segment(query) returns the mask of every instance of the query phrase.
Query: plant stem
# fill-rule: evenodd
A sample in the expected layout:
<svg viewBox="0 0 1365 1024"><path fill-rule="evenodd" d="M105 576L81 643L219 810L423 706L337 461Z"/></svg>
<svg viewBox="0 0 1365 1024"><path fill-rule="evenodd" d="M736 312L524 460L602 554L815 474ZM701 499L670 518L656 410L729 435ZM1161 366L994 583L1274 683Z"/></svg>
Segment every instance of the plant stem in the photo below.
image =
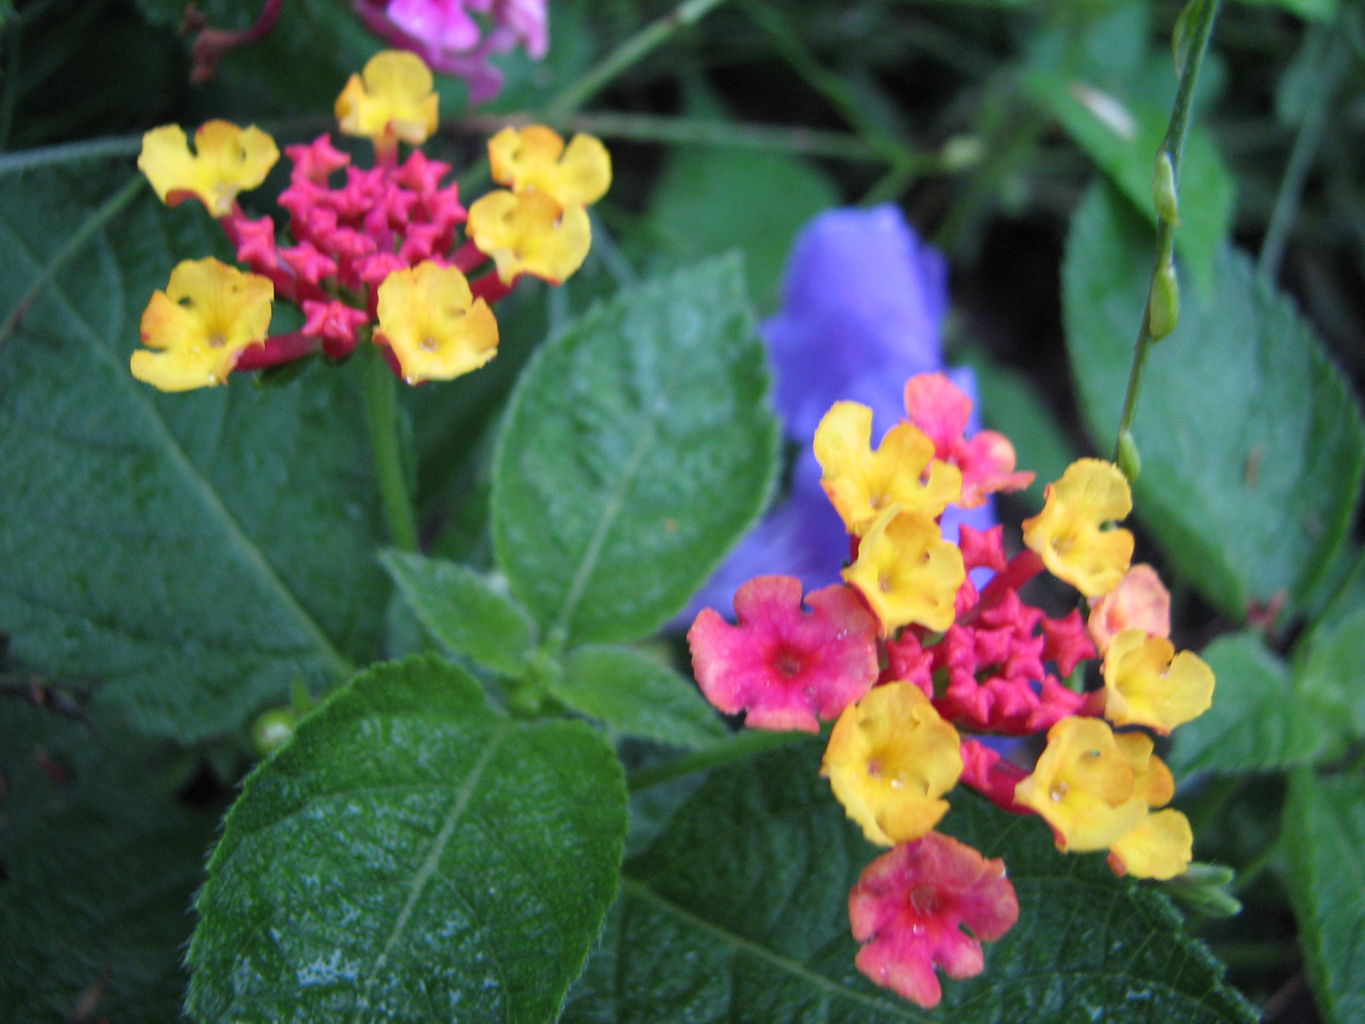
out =
<svg viewBox="0 0 1365 1024"><path fill-rule="evenodd" d="M1177 94L1167 131L1156 156L1157 161L1169 160L1176 195L1178 195L1179 169L1189 125L1195 87L1222 0L1191 0L1200 4L1185 65L1182 70ZM1151 318L1152 300L1162 275L1171 269L1174 251L1174 236L1177 218L1173 210L1164 213L1158 200L1156 257L1151 283L1136 342L1114 449L1113 460L1118 461L1121 441L1131 430L1140 388L1141 378L1150 349L1157 339L1153 334Z"/></svg>
<svg viewBox="0 0 1365 1024"><path fill-rule="evenodd" d="M746 730L717 741L708 746L672 760L645 768L631 774L627 781L628 791L635 792L697 772L704 771L811 738L809 734L801 732L779 732L756 730Z"/></svg>
<svg viewBox="0 0 1365 1024"><path fill-rule="evenodd" d="M543 112L548 117L562 116L575 110L619 75L645 57L681 28L695 23L726 0L686 0L670 13L658 19L627 40L549 103Z"/></svg>
<svg viewBox="0 0 1365 1024"><path fill-rule="evenodd" d="M399 411L396 397L397 379L388 366L379 347L362 340L360 353L363 366L366 414L368 420L375 471L381 494L383 508L393 542L401 551L415 552L418 548L418 535L415 512L408 486L399 436Z"/></svg>
<svg viewBox="0 0 1365 1024"><path fill-rule="evenodd" d="M142 176L138 175L127 182L122 189L109 198L89 216L41 270L31 286L0 325L0 350L21 325L25 315L67 262L89 243L91 238L126 208L146 185Z"/></svg>
<svg viewBox="0 0 1365 1024"><path fill-rule="evenodd" d="M602 138L787 153L854 162L882 162L882 157L859 137L850 133L774 125L625 113L603 112L541 117L539 122L561 131L589 133ZM488 135L509 124L525 124L530 119L520 116L510 118L476 115L460 119L458 128ZM926 159L936 159L932 154L925 154Z"/></svg>
<svg viewBox="0 0 1365 1024"><path fill-rule="evenodd" d="M1275 201L1258 259L1257 271L1262 280L1271 281L1275 278L1298 211L1304 186L1323 135L1328 109L1337 92L1343 73L1348 66L1349 33L1340 17L1335 25L1315 25L1309 31L1309 43L1325 47L1326 55L1314 80L1312 100L1304 112Z"/></svg>

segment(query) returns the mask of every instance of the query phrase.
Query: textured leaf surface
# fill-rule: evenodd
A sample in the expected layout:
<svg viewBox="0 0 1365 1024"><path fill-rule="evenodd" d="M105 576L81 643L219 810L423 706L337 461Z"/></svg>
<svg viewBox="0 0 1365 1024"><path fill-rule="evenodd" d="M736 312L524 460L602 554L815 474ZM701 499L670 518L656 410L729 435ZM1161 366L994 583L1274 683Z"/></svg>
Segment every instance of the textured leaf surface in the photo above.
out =
<svg viewBox="0 0 1365 1024"><path fill-rule="evenodd" d="M1318 704L1300 698L1287 665L1267 649L1257 634L1243 633L1218 638L1200 654L1215 672L1216 684L1213 705L1202 716L1177 728L1168 761L1179 777L1203 770L1226 772L1272 770L1306 762L1323 751L1329 740L1329 729Z"/></svg>
<svg viewBox="0 0 1365 1024"><path fill-rule="evenodd" d="M1296 675L1300 690L1319 710L1325 720L1352 738L1365 737L1365 659L1361 656L1365 633L1365 606L1358 606L1337 617L1321 622L1307 638L1304 657Z"/></svg>
<svg viewBox="0 0 1365 1024"><path fill-rule="evenodd" d="M1309 592L1340 545L1354 510L1365 464L1365 439L1358 410L1339 371L1285 298L1256 281L1247 259L1228 250L1221 254L1210 300L1185 290L1179 326L1149 356L1133 430L1144 466L1134 491L1137 514L1173 556L1173 568L1230 615L1243 618L1251 601L1266 603L1283 591L1292 607ZM1117 429L1132 351L1151 272L1153 245L1150 232L1109 188L1092 188L1074 221L1064 268L1064 310L1069 349L1087 427L1100 450L1107 450Z"/></svg>
<svg viewBox="0 0 1365 1024"><path fill-rule="evenodd" d="M177 801L155 747L123 734L112 722L78 723L6 698L0 706L0 776L4 781L0 821L0 1002L5 1020L17 1024L73 1020L177 1020L187 979L181 960L191 926L189 908L214 826L215 815L194 811Z"/></svg>
<svg viewBox="0 0 1365 1024"><path fill-rule="evenodd" d="M945 981L944 1003L932 1014L872 984L856 972L846 908L848 890L877 852L845 818L816 771L819 750L809 744L714 774L645 852L629 861L609 928L565 1010L564 1024L676 1021L952 1022L1254 1021L1250 1007L1220 982L1221 970L1202 946L1181 934L1179 917L1163 897L1137 883L1114 878L1099 855L1066 858L1053 850L1048 830L1037 819L1009 816L964 793L956 795L944 829L1006 862L1022 906L1020 921L1001 941L987 948L985 974L964 982Z"/></svg>
<svg viewBox="0 0 1365 1024"><path fill-rule="evenodd" d="M1351 1024L1365 1019L1365 899L1365 872L1360 851L1365 848L1365 779L1359 772L1330 778L1316 777L1305 770L1293 775L1285 811L1285 849L1289 866L1288 879L1299 923L1301 943L1319 1009L1330 1024Z"/></svg>
<svg viewBox="0 0 1365 1024"><path fill-rule="evenodd" d="M576 710L605 723L615 731L678 746L696 746L726 735L721 719L699 694L693 682L644 652L628 648L589 644L573 651L565 658L562 677L551 685L550 694Z"/></svg>
<svg viewBox="0 0 1365 1024"><path fill-rule="evenodd" d="M643 285L588 313L564 334L546 344L518 384L499 445L494 472L493 517L496 557L516 593L552 639L562 636L572 643L632 640L663 624L710 574L732 542L759 513L770 487L775 464L776 424L766 402L767 382L762 348L753 333L736 260L725 259Z"/></svg>
<svg viewBox="0 0 1365 1024"><path fill-rule="evenodd" d="M386 586L369 552L377 527L367 455L351 372L314 369L281 388L257 388L247 378L201 392L163 394L133 379L127 367L143 306L179 260L215 251L203 213L189 204L173 212L161 208L149 194L65 267L0 352L0 458L6 481L0 492L0 631L10 634L15 658L50 673L87 680L142 729L191 739L234 728L265 701L287 699L291 680L301 677L316 686L336 680L373 649ZM47 260L101 199L96 176L49 170L6 177L0 192L0 246L7 254L6 274L0 276L0 309L10 310Z"/></svg>
<svg viewBox="0 0 1365 1024"><path fill-rule="evenodd" d="M378 666L358 677L301 724L292 742L250 776L228 819L197 906L201 917L188 957L194 974L187 1008L199 1021L395 1021L542 1022L552 1018L570 981L577 975L615 890L625 828L625 789L619 764L601 737L581 722L518 724L488 709L477 684L464 671L432 657Z"/></svg>
<svg viewBox="0 0 1365 1024"><path fill-rule="evenodd" d="M388 549L380 559L418 619L435 638L455 652L470 657L491 668L512 676L522 671L535 640L534 626L526 612L485 576L459 564Z"/></svg>

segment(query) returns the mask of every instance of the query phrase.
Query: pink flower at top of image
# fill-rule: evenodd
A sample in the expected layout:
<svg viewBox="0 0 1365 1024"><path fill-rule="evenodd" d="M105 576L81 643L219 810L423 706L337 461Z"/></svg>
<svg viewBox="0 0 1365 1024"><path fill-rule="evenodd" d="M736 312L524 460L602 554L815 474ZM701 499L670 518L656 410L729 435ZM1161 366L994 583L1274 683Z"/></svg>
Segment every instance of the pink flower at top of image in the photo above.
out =
<svg viewBox="0 0 1365 1024"><path fill-rule="evenodd" d="M502 73L490 63L490 57L520 46L534 61L544 58L549 46L547 0L352 0L355 11L368 28L391 45L409 50L421 56L434 71L464 79L469 87L471 103L480 103L492 98L502 86Z"/></svg>

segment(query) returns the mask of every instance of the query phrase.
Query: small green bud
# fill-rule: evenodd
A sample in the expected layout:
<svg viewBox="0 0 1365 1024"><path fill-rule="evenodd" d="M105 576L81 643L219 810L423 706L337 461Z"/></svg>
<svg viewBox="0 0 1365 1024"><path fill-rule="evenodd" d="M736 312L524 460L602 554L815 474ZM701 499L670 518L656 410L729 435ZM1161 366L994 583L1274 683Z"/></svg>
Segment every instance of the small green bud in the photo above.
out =
<svg viewBox="0 0 1365 1024"><path fill-rule="evenodd" d="M1185 873L1161 884L1167 894L1180 900L1197 912L1211 918L1226 918L1240 913L1243 904L1223 888L1232 883L1235 874L1231 869L1216 865L1195 862L1190 864Z"/></svg>
<svg viewBox="0 0 1365 1024"><path fill-rule="evenodd" d="M1178 196L1173 163L1169 153L1164 150L1158 153L1154 166L1153 177L1153 195L1156 212L1159 219L1168 224L1174 225L1178 223Z"/></svg>
<svg viewBox="0 0 1365 1024"><path fill-rule="evenodd" d="M1171 333L1178 323L1180 302L1178 284L1173 264L1169 260L1159 266L1153 277L1148 310L1148 328L1153 341L1160 341Z"/></svg>
<svg viewBox="0 0 1365 1024"><path fill-rule="evenodd" d="M268 756L281 747L292 738L297 720L295 713L288 708L274 708L263 713L255 719L250 730L251 740L258 755L262 757Z"/></svg>
<svg viewBox="0 0 1365 1024"><path fill-rule="evenodd" d="M1130 431L1124 429L1119 438L1117 448L1117 463L1121 471L1130 483L1135 483L1140 476L1141 468L1141 460L1139 451L1135 441Z"/></svg>

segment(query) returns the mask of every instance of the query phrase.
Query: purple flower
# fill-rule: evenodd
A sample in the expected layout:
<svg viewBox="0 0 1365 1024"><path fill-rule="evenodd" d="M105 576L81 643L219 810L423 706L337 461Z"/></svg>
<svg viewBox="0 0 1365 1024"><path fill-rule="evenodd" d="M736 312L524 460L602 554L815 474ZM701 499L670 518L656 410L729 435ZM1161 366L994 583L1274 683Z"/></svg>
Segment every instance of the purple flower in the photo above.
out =
<svg viewBox="0 0 1365 1024"><path fill-rule="evenodd" d="M489 57L521 45L532 59L542 59L548 48L547 0L353 0L353 7L366 26L390 44L419 54L435 72L463 78L469 87L471 102L478 103L494 97L502 85L502 74L490 64Z"/></svg>
<svg viewBox="0 0 1365 1024"><path fill-rule="evenodd" d="M820 469L809 447L819 420L835 401L848 398L873 408L875 438L904 418L904 382L914 374L944 370L940 329L948 305L946 265L941 255L917 238L896 206L885 205L870 210L834 209L818 215L799 234L786 272L782 309L760 326L776 374L775 403L785 437L800 447L787 492L765 518L746 536L697 595L676 623L687 624L703 606L729 611L735 589L753 576L783 574L798 577L808 592L835 582L850 550L844 527L820 486ZM990 503L967 512L951 506L943 517L945 535L955 539L960 521L985 530L995 521ZM969 368L944 371L976 402L975 380ZM970 431L980 426L974 409Z"/></svg>

